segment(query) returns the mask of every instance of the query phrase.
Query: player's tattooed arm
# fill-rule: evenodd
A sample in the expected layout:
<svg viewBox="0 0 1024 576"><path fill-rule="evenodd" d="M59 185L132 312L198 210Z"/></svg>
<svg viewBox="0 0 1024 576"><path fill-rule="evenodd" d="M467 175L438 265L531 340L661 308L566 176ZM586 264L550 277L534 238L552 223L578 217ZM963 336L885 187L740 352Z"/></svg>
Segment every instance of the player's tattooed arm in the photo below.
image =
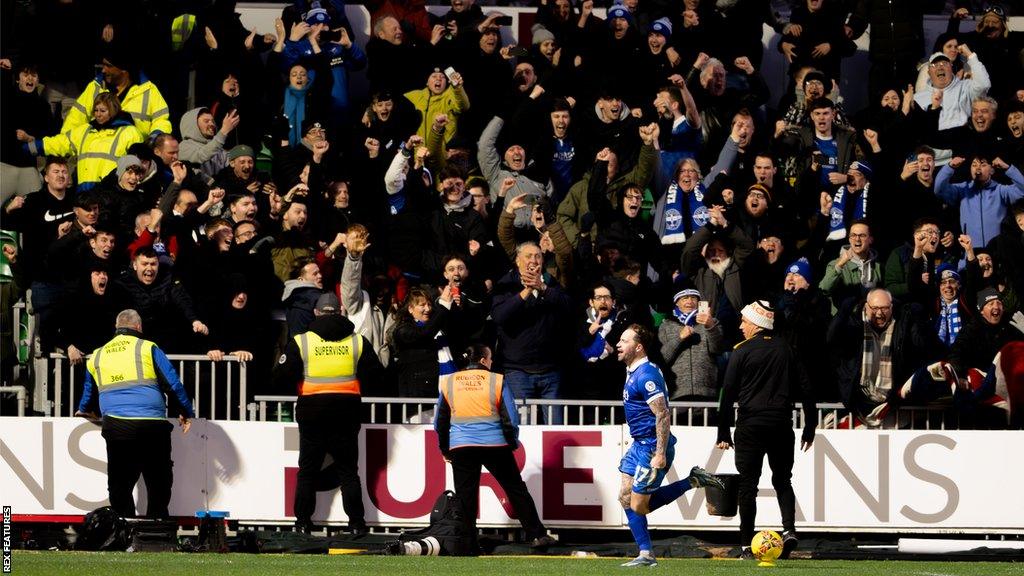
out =
<svg viewBox="0 0 1024 576"><path fill-rule="evenodd" d="M668 440L670 432L670 414L665 397L661 396L653 400L649 405L656 418L656 422L655 426L656 432L656 456L664 457L667 449Z"/></svg>

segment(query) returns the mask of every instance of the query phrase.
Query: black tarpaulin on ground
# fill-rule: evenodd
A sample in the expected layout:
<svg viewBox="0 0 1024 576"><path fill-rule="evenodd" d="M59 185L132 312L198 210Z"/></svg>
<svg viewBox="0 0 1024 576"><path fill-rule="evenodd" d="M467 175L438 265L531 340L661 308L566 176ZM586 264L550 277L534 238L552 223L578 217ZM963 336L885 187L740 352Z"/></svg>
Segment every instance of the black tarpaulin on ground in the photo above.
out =
<svg viewBox="0 0 1024 576"><path fill-rule="evenodd" d="M481 549L495 555L546 555L567 556L579 552L590 553L604 557L632 557L637 555L636 543L631 542L617 542L597 544L574 544L570 542L560 542L543 550L534 549L524 543L498 543L489 549L485 540L481 539ZM652 541L654 556L664 558L710 558L714 555L698 539L688 536L684 536L676 538Z"/></svg>
<svg viewBox="0 0 1024 576"><path fill-rule="evenodd" d="M385 535L369 534L361 536L354 536L342 534L326 536L289 531L240 531L236 537L227 539L230 552L262 553L327 554L330 549L363 550L369 552L381 549L388 543L397 539L396 535Z"/></svg>

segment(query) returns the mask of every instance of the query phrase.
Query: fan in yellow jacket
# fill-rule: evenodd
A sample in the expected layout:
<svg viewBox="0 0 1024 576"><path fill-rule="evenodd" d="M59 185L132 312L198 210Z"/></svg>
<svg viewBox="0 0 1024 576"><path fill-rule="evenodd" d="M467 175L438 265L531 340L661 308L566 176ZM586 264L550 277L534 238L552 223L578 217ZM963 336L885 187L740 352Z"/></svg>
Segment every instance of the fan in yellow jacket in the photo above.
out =
<svg viewBox="0 0 1024 576"><path fill-rule="evenodd" d="M444 136L443 143L449 142L455 136L459 116L470 107L469 98L463 86L463 80L460 74L450 69L450 78L438 68L434 68L428 78L425 88L408 92L404 95L421 114L421 121L416 133L426 140L429 131L435 124L435 119L442 114L446 117L445 122L438 125L439 132L443 130Z"/></svg>
<svg viewBox="0 0 1024 576"><path fill-rule="evenodd" d="M126 154L129 147L144 140L142 133L137 129L128 115L123 113L116 95L110 92L103 92L97 96L92 107L93 120L66 132L40 140L32 140L26 144L28 151L35 155L44 155L68 157L77 156L77 178L79 191L86 190L95 185L109 173L116 168L118 159Z"/></svg>

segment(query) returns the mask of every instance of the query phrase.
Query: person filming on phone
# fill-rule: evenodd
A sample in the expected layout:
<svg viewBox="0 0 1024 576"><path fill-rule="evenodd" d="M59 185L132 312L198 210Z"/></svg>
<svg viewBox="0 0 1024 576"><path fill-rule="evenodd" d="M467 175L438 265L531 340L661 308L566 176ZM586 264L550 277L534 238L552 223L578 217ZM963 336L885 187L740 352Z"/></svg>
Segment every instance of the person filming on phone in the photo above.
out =
<svg viewBox="0 0 1024 576"><path fill-rule="evenodd" d="M661 348L661 354L670 370L666 377L670 387L672 400L686 400L715 401L719 395L716 356L724 351L722 325L711 315L709 301L703 300L700 291L687 287L673 296L674 307L671 315L666 317L658 329L658 337Z"/></svg>
<svg viewBox="0 0 1024 576"><path fill-rule="evenodd" d="M462 76L452 67L431 66L428 70L425 87L405 93L405 97L421 115L421 123L417 130L416 134L425 140L432 127L436 116L443 114L448 118L443 127L443 146L450 142L457 132L459 117L470 108L470 101L465 89Z"/></svg>
<svg viewBox="0 0 1024 576"><path fill-rule="evenodd" d="M518 244L525 241L536 242L541 248L543 259L543 269L563 286L568 286L573 279L572 272L572 247L561 225L555 218L555 208L550 198L524 194L515 197L506 204L498 220L497 235L498 240L510 260L515 260ZM525 228L515 228L514 223L516 216L521 211L529 211L529 226ZM503 180L501 193L515 185L515 179L510 177Z"/></svg>

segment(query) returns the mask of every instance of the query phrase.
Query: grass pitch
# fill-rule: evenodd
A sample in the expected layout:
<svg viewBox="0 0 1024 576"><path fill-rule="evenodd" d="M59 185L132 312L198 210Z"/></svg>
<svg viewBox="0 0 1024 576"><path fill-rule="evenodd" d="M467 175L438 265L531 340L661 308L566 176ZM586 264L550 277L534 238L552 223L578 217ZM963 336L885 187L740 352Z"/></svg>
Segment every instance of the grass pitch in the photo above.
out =
<svg viewBox="0 0 1024 576"><path fill-rule="evenodd" d="M618 567L626 559L555 557L482 557L478 558L288 555L149 553L14 552L12 566L14 574L49 576L97 574L172 576L180 574L189 576L274 575L287 576L369 574L392 576L470 576L504 574L524 576L631 574L633 570ZM698 574L702 576L724 576L752 574L777 574L781 576L843 575L856 576L1018 576L1024 572L1021 564L989 562L832 561L828 560L797 560L781 561L773 568L759 568L754 561L687 559L659 559L659 565L653 570L671 574ZM644 574L652 569L640 569Z"/></svg>

